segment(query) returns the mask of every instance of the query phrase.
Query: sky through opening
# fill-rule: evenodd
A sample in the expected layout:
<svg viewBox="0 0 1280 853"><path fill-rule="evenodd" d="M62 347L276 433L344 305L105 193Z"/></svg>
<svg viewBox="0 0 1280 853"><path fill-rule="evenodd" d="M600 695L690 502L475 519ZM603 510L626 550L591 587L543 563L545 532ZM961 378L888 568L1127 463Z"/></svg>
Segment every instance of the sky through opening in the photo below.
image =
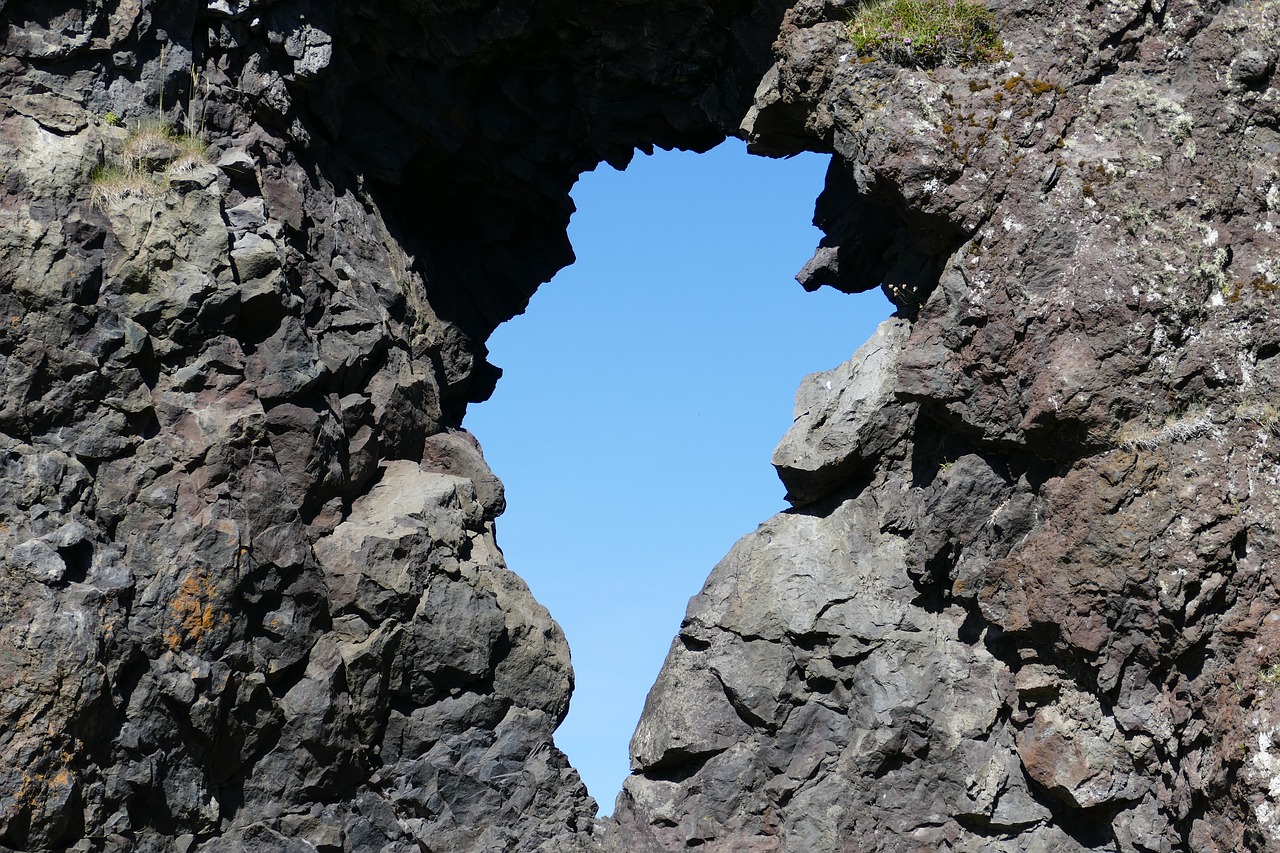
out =
<svg viewBox="0 0 1280 853"><path fill-rule="evenodd" d="M809 295L792 279L822 236L810 223L829 157L810 154L780 161L749 156L738 139L705 154L660 151L636 158L624 173L604 165L582 177L572 193L578 209L568 231L579 260L541 288L525 314L500 327L489 342L491 361L505 370L491 401L471 407L465 424L483 445L488 463L506 486L508 510L497 522L498 541L508 562L566 631L577 679L570 715L555 737L607 815L629 770L628 743L689 599L736 540L785 507L784 490L768 461L774 446L790 425L795 391L803 375L834 367L848 359L893 309L878 290L849 297L826 288Z"/></svg>

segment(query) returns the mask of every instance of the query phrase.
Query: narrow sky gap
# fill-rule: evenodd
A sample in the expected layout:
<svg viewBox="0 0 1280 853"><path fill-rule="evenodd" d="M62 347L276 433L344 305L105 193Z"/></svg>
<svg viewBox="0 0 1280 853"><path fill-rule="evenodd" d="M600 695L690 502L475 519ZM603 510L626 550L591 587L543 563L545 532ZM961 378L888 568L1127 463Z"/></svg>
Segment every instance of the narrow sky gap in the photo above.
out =
<svg viewBox="0 0 1280 853"><path fill-rule="evenodd" d="M508 510L498 523L498 539L509 563L563 627L571 645L577 684L570 715L555 737L607 814L628 771L628 741L690 597L737 539L785 506L783 489L769 463L771 450L790 424L795 390L805 374L834 367L848 358L892 309L879 292L849 296L826 290L807 295L792 278L822 236L809 224L828 158L810 155L779 161L748 156L741 141L732 140L705 155L671 151L637 158L624 174L606 166L583 176L572 193L578 208L569 230L578 260L538 292L526 313L498 329L490 342L491 360L506 371L491 402L472 407L465 424L480 439L490 465L507 487Z"/></svg>

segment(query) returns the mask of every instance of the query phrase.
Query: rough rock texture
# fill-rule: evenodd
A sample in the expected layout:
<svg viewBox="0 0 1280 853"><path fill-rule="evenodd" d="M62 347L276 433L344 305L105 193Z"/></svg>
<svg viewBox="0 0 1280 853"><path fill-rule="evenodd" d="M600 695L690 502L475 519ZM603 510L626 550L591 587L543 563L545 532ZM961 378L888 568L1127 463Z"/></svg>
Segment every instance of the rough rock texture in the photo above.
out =
<svg viewBox="0 0 1280 853"><path fill-rule="evenodd" d="M843 35L848 5L817 0L565 4L455 0L340 3L296 0L0 0L0 847L13 850L262 851L1076 851L1280 850L1280 598L1276 585L1280 152L1278 2L992 2L1011 61L923 72L855 57ZM553 621L503 563L493 535L503 491L461 423L466 406L494 388L483 340L571 255L564 236L573 179L601 160L623 165L637 146L710 147L738 126L760 154L835 153L816 219L828 235L799 276L806 287L884 288L901 310L848 364L807 380L775 461L795 506L737 544L693 601L632 743L634 771L607 825L551 739L572 690L567 646ZM164 118L208 139L205 146L135 129Z"/></svg>
<svg viewBox="0 0 1280 853"><path fill-rule="evenodd" d="M847 365L805 381L797 400L796 423L773 457L795 506L737 544L693 601L632 743L633 769L617 808L625 850L886 851L1280 851L1280 741L1277 430L1280 90L1273 88L1280 4L992 2L1013 61L992 66L919 72L851 56L836 5L803 1L790 11L745 127L758 151L833 150L836 155L817 217L828 235L800 279L855 291L881 285L901 310Z"/></svg>
<svg viewBox="0 0 1280 853"><path fill-rule="evenodd" d="M572 691L569 653L559 628L503 563L491 524L503 508L502 488L459 423L467 402L487 396L498 373L485 362L484 338L572 255L564 233L575 176L604 159L623 165L638 145L714 145L740 118L765 67L783 6L736 0L707 4L606 2L582 8L534 2L303 2L299 0L11 0L0 4L0 847L19 850L430 851L572 850L591 841L596 806L551 740ZM164 120L210 145L157 130Z"/></svg>

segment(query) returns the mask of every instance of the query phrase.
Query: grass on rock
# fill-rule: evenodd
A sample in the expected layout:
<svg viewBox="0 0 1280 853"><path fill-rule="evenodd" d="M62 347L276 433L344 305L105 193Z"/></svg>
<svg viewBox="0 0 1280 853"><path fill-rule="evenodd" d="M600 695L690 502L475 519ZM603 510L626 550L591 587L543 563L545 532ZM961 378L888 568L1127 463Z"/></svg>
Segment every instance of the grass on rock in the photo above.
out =
<svg viewBox="0 0 1280 853"><path fill-rule="evenodd" d="M985 5L965 0L869 0L854 11L848 25L848 35L859 55L879 58L909 67L932 68L943 66L961 66L999 61L1010 57L996 31L994 15Z"/></svg>
<svg viewBox="0 0 1280 853"><path fill-rule="evenodd" d="M164 121L139 122L131 129L122 149L118 165L100 165L91 175L91 200L97 206L104 209L130 198L150 199L163 194L172 176L188 172L206 162L207 143L200 137L180 132Z"/></svg>

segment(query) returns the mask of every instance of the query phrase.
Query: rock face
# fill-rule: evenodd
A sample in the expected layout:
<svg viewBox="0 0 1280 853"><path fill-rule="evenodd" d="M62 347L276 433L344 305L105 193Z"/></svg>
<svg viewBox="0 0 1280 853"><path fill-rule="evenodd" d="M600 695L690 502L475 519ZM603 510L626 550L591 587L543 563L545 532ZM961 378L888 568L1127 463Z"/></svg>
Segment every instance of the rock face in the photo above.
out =
<svg viewBox="0 0 1280 853"><path fill-rule="evenodd" d="M637 145L714 145L745 111L784 9L746 0L697 5L604 3L585 10L538 3L26 0L0 5L0 580L0 847L21 850L245 851L572 850L591 842L596 806L550 738L566 711L572 684L568 649L557 625L504 564L492 532L503 491L460 421L467 402L487 396L498 373L485 362L484 338L572 255L564 233L575 176L604 159L623 165Z"/></svg>
<svg viewBox="0 0 1280 853"><path fill-rule="evenodd" d="M0 0L0 847L15 850L555 851L1280 850L1280 593L1276 587L1280 149L1280 3L991 3L1010 60L927 72L856 56L844 34L848 5L820 0L605 3L243 0ZM845 365L806 380L775 462L794 506L736 545L693 601L632 742L634 772L607 823L551 739L573 688L568 649L555 623L504 564L493 537L503 492L461 419L495 384L483 340L572 256L564 235L577 174L651 145L707 148L734 131L774 157L807 149L835 154L816 218L827 235L800 281L854 291L882 285L901 310Z"/></svg>
<svg viewBox="0 0 1280 853"><path fill-rule="evenodd" d="M773 458L796 509L772 519L731 551L690 606L632 744L633 768L617 810L626 849L789 850L1220 851L1280 849L1277 770L1276 409L1278 210L1275 4L992 4L1011 62L927 72L860 60L842 38L844 9L806 1L790 10L745 129L758 151L831 150L836 154L817 218L828 236L800 277L807 287L884 288L901 310L848 364L805 381L797 400L796 423Z"/></svg>

